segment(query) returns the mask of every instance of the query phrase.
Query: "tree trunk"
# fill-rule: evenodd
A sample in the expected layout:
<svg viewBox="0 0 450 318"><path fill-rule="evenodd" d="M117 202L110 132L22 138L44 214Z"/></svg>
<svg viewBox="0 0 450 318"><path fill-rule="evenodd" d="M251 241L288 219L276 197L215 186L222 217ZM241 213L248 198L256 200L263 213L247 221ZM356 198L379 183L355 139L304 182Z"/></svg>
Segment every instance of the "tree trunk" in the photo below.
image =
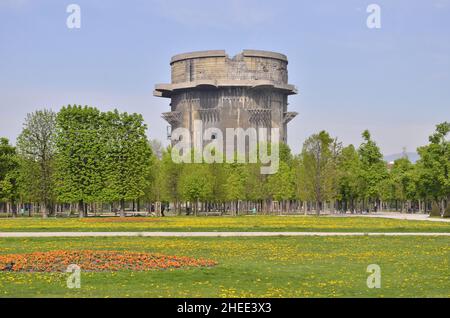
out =
<svg viewBox="0 0 450 318"><path fill-rule="evenodd" d="M47 206L45 202L43 202L40 204L41 210L42 218L44 218L44 219L48 217L48 215Z"/></svg>
<svg viewBox="0 0 450 318"><path fill-rule="evenodd" d="M84 211L85 210L84 205L85 205L83 201L84 200L80 200L78 204L78 206L79 218L83 218L85 216Z"/></svg>
<svg viewBox="0 0 450 318"><path fill-rule="evenodd" d="M12 217L15 218L17 217L17 209L16 205L14 201L13 200L11 204L12 210Z"/></svg>
<svg viewBox="0 0 450 318"><path fill-rule="evenodd" d="M123 199L121 199L120 204L120 217L125 217L125 200Z"/></svg>

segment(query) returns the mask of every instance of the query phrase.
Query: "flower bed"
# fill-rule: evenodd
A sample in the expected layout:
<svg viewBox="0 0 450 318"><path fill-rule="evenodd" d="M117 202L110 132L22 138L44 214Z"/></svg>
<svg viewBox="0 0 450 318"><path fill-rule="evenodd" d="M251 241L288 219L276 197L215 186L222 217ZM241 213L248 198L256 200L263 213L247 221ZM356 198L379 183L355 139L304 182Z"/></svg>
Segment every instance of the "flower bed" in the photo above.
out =
<svg viewBox="0 0 450 318"><path fill-rule="evenodd" d="M118 271L123 270L142 271L178 268L207 267L216 265L217 261L178 256L170 256L159 254L119 251L103 251L99 250L67 251L63 250L61 251L37 252L26 254L18 254L0 255L0 269L5 271L24 272L64 272L70 264L74 264L79 265L82 271Z"/></svg>

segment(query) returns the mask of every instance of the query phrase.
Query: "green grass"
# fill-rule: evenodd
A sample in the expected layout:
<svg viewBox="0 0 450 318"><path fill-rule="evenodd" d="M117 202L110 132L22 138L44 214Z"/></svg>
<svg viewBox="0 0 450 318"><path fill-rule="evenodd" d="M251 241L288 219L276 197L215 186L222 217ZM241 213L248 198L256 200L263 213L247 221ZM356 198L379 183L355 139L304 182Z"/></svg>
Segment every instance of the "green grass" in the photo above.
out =
<svg viewBox="0 0 450 318"><path fill-rule="evenodd" d="M34 218L0 219L0 232L39 232L52 231L56 232L65 231L77 232L84 231L163 231L293 231L310 232L314 231L323 232L450 232L450 223L446 222L418 221L360 217L326 217L304 216L251 216L229 217L178 217L133 219L144 221L133 221L132 217L122 221L118 218L90 218L81 220L76 218L57 218L42 219Z"/></svg>
<svg viewBox="0 0 450 318"><path fill-rule="evenodd" d="M81 290L66 289L66 273L22 273L0 272L0 297L203 297L435 297L450 297L450 237L357 237L292 237L252 238L54 238L9 238L0 240L0 254L67 249L94 249L157 252L173 255L181 255L218 260L218 265L212 268L142 272L115 272L92 273L81 272ZM368 264L377 264L381 266L381 289L369 289L366 285Z"/></svg>

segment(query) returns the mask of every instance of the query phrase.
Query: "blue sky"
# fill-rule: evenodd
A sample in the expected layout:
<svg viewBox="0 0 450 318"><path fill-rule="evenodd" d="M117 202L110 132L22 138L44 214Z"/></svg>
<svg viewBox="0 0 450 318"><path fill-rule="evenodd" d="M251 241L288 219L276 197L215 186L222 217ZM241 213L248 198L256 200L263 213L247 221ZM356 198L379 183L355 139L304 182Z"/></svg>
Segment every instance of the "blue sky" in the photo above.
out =
<svg viewBox="0 0 450 318"><path fill-rule="evenodd" d="M230 0L226 1L196 0L132 0L128 1L108 0L0 0L0 135L14 140L21 130L23 119L27 113L39 108L59 109L62 105L73 104L92 105L104 110L116 108L123 111L142 113L149 127L149 137L165 141L166 124L159 114L169 110L168 100L152 97L153 84L170 82L170 57L177 53L210 49L225 49L231 56L245 49L259 49L283 52L289 59L289 81L298 87L300 94L290 98L290 110L301 113L289 126L289 144L294 151L298 151L306 137L324 128L345 143L359 144L361 132L368 128L385 154L401 152L404 146L409 152L426 143L436 124L450 119L450 0L389 0L296 1L278 0ZM371 2L381 6L381 29L370 29L366 27L367 7ZM81 6L81 29L68 29L66 8L71 2Z"/></svg>

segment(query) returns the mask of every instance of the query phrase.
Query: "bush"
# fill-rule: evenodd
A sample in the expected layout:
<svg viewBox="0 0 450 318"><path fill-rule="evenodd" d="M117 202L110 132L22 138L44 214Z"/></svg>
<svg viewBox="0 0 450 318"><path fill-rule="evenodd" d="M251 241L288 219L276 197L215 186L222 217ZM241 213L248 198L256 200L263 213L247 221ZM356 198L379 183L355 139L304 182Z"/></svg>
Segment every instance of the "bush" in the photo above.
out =
<svg viewBox="0 0 450 318"><path fill-rule="evenodd" d="M439 205L435 202L432 203L432 208L430 213L430 217L441 217L440 209Z"/></svg>

